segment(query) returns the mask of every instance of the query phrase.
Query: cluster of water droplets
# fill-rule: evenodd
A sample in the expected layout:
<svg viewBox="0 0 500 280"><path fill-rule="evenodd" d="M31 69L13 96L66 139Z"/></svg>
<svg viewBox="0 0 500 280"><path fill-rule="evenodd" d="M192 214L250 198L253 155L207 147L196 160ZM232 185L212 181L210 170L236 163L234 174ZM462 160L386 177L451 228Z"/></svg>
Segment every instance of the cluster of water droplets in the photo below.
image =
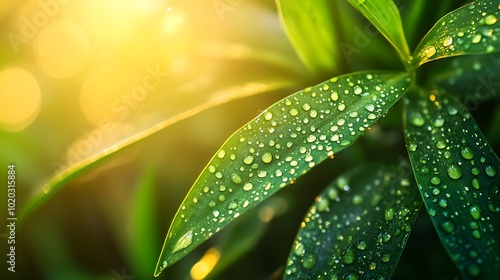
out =
<svg viewBox="0 0 500 280"><path fill-rule="evenodd" d="M451 254L457 263L472 276L480 275L480 264L485 263L485 259L476 252L474 248L484 247L485 252L498 245L492 235L498 236L500 222L499 171L498 160L469 113L459 102L438 91L432 91L428 100L411 97L407 99L407 117L408 125L406 133L409 153L416 173L416 177L429 213L435 222L439 220L438 231L448 244L452 244ZM473 262L463 254L475 256ZM489 257L500 261L498 254ZM470 249L463 250L466 243ZM473 244L483 244L477 246Z"/></svg>
<svg viewBox="0 0 500 280"><path fill-rule="evenodd" d="M471 54L476 53L493 52L500 48L500 42L499 38L500 26L497 21L500 17L500 5L494 1L476 1L465 6L441 19L424 40L425 44L420 50L420 64L442 57L467 53Z"/></svg>
<svg viewBox="0 0 500 280"><path fill-rule="evenodd" d="M334 153L349 145L359 137L399 99L409 85L409 77L405 74L395 74L359 73L335 78L291 95L272 106L232 135L210 161L185 199L175 218L167 238L166 246L172 260L176 260L184 255L185 248L195 246L206 240L230 221L286 185L293 184L297 178L325 159L334 157Z"/></svg>
<svg viewBox="0 0 500 280"><path fill-rule="evenodd" d="M409 179L400 177L397 168L390 168L375 170L367 168L358 169L340 177L322 192L308 212L292 248L285 272L285 278L292 279L356 279L361 278L374 279L376 275L389 275L396 264L421 204L420 196L416 187Z"/></svg>

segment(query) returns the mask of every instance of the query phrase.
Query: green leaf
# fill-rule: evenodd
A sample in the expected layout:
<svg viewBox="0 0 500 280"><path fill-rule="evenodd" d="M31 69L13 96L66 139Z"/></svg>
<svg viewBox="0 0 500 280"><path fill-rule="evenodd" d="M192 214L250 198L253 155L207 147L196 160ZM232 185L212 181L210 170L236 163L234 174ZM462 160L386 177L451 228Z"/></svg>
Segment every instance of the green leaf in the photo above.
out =
<svg viewBox="0 0 500 280"><path fill-rule="evenodd" d="M421 65L429 61L447 57L461 55L482 54L500 50L500 39L497 34L500 32L500 25L497 20L500 16L500 7L497 1L474 1L464 6L449 13L439 20L421 41L414 53L414 63Z"/></svg>
<svg viewBox="0 0 500 280"><path fill-rule="evenodd" d="M333 78L325 82L295 93L273 105L233 134L214 156L200 175L182 204L173 220L159 259L155 275L159 274L164 268L180 259L231 221L288 184L293 184L297 178L319 163L328 158L333 158L335 153L343 149L355 141L372 124L389 110L407 90L410 80L406 73L392 72L362 72Z"/></svg>
<svg viewBox="0 0 500 280"><path fill-rule="evenodd" d="M256 82L250 82L220 90L215 93L207 100L202 103L180 112L148 128L122 140L109 147L87 157L60 170L29 198L29 200L22 209L19 218L22 223L32 212L48 200L56 193L74 179L99 166L119 152L142 140L151 136L176 123L191 117L203 111L228 102L242 98L256 95L262 93L285 88L294 83L281 80L276 81Z"/></svg>
<svg viewBox="0 0 500 280"><path fill-rule="evenodd" d="M471 110L476 110L481 102L498 99L500 98L500 80L497 75L500 71L500 54L494 53L483 55L455 57L447 60L439 61L438 66L431 75L428 84L431 85L437 85L454 94Z"/></svg>
<svg viewBox="0 0 500 280"><path fill-rule="evenodd" d="M442 90L422 90L418 92L410 92L406 101L406 140L413 169L424 202L441 240L454 262L466 278L496 279L500 273L500 251L498 247L500 243L500 161L491 148L470 114L453 96Z"/></svg>
<svg viewBox="0 0 500 280"><path fill-rule="evenodd" d="M413 179L411 169L402 169L397 166L366 166L348 172L331 183L316 199L314 204L309 210L302 224L290 253L285 272L285 279L356 279L360 277L364 279L388 279L396 267L420 208L422 201Z"/></svg>
<svg viewBox="0 0 500 280"><path fill-rule="evenodd" d="M408 62L410 57L410 52L406 40L399 11L393 0L348 0L351 4L367 18L389 41L396 49L400 55L401 58L404 63Z"/></svg>
<svg viewBox="0 0 500 280"><path fill-rule="evenodd" d="M338 35L335 29L334 18L334 14L336 3L328 0L307 1L295 0L288 0L284 1L276 0L279 15L287 35L297 54L304 64L312 71L322 73L338 73L341 68L341 55L337 47L338 41Z"/></svg>

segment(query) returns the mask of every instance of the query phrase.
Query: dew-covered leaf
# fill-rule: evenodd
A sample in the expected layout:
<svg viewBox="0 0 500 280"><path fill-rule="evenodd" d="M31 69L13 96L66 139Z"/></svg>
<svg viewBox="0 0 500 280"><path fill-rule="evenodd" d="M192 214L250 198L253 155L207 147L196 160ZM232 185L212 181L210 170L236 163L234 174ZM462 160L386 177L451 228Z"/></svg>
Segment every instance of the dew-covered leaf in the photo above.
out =
<svg viewBox="0 0 500 280"><path fill-rule="evenodd" d="M288 184L294 183L296 179L318 163L328 158L333 158L335 153L343 149L355 141L372 124L387 112L390 108L406 91L411 81L406 73L394 72L362 72L340 76L293 94L271 106L254 119L234 133L223 145L210 161L199 177L183 202L172 223L161 253L155 274L157 275L167 266L174 263L237 217Z"/></svg>
<svg viewBox="0 0 500 280"><path fill-rule="evenodd" d="M396 49L405 63L407 62L410 56L410 52L406 40L399 11L393 0L347 0L361 13L383 34Z"/></svg>
<svg viewBox="0 0 500 280"><path fill-rule="evenodd" d="M338 35L335 29L334 18L334 14L336 2L325 0L310 1L292 0L275 0L281 20L287 35L297 54L304 64L310 69L316 72L338 72L341 66L340 53L337 47L338 41Z"/></svg>
<svg viewBox="0 0 500 280"><path fill-rule="evenodd" d="M349 171L330 184L316 199L314 204L309 210L302 224L290 253L284 279L389 279L397 264L405 246L422 201L412 175L411 168L404 165L398 166L367 166Z"/></svg>
<svg viewBox="0 0 500 280"><path fill-rule="evenodd" d="M443 88L459 98L469 110L476 110L481 102L500 99L500 78L497 73L500 73L500 53L493 53L484 55L455 57L447 60L439 61L437 66L429 78L428 84L432 85L436 85Z"/></svg>
<svg viewBox="0 0 500 280"><path fill-rule="evenodd" d="M420 65L430 61L451 56L489 53L500 50L500 38L498 33L500 32L500 23L497 22L500 15L500 4L496 1L490 1L478 0L465 5L464 6L449 13L439 20L421 41L414 53L414 63Z"/></svg>
<svg viewBox="0 0 500 280"><path fill-rule="evenodd" d="M462 104L450 94L442 90L423 90L409 93L406 102L406 118L405 131L407 145L416 180L428 212L443 244L465 278L496 279L500 274L500 205L500 161L491 148L472 117Z"/></svg>

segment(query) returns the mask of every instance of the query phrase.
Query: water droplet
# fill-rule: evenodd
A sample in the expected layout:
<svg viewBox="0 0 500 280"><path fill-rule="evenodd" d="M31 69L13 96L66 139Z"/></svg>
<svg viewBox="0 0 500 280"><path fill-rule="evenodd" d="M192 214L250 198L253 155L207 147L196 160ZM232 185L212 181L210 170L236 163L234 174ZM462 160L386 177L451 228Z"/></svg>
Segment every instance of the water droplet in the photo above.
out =
<svg viewBox="0 0 500 280"><path fill-rule="evenodd" d="M474 35L472 39L472 43L476 44L480 42L482 38L482 35L481 34L477 34L475 35Z"/></svg>
<svg viewBox="0 0 500 280"><path fill-rule="evenodd" d="M448 166L447 171L448 176L453 179L458 179L462 176L462 172L460 167L459 166L455 164L450 164L452 165Z"/></svg>
<svg viewBox="0 0 500 280"><path fill-rule="evenodd" d="M228 205L227 209L232 210L236 209L238 205L237 202L233 201Z"/></svg>
<svg viewBox="0 0 500 280"><path fill-rule="evenodd" d="M446 208L447 206L447 200L445 199L440 199L438 203L439 206L443 208Z"/></svg>
<svg viewBox="0 0 500 280"><path fill-rule="evenodd" d="M498 20L496 16L492 14L490 14L484 17L484 23L487 25L491 25L495 24Z"/></svg>
<svg viewBox="0 0 500 280"><path fill-rule="evenodd" d="M425 119L419 114L421 113L415 113L410 116L410 123L414 125L415 126L419 127L425 124Z"/></svg>
<svg viewBox="0 0 500 280"><path fill-rule="evenodd" d="M431 184L435 185L439 185L441 183L441 179L438 177L432 177L430 181L431 183Z"/></svg>
<svg viewBox="0 0 500 280"><path fill-rule="evenodd" d="M299 112L298 111L297 109L293 108L289 111L289 114L292 116L297 116Z"/></svg>
<svg viewBox="0 0 500 280"><path fill-rule="evenodd" d="M386 254L383 254L381 259L382 259L383 262L388 262L390 261L390 257L391 257L389 253L384 253Z"/></svg>
<svg viewBox="0 0 500 280"><path fill-rule="evenodd" d="M219 159L220 157L221 159L224 158L225 154L225 150L220 150L217 155Z"/></svg>
<svg viewBox="0 0 500 280"><path fill-rule="evenodd" d="M359 250L365 250L367 246L367 243L364 241L359 241L356 246Z"/></svg>
<svg viewBox="0 0 500 280"><path fill-rule="evenodd" d="M354 250L351 249L353 248L349 248L345 253L342 258L342 261L346 264L352 264L355 260L355 254Z"/></svg>
<svg viewBox="0 0 500 280"><path fill-rule="evenodd" d="M358 95L362 93L363 90L361 89L363 88L357 87L354 89L354 94Z"/></svg>
<svg viewBox="0 0 500 280"><path fill-rule="evenodd" d="M337 101L339 97L338 93L337 91L333 91L330 96L331 100L333 101Z"/></svg>
<svg viewBox="0 0 500 280"><path fill-rule="evenodd" d="M309 254L311 255L306 256L303 261L303 266L304 268L309 269L313 268L316 264L316 259L315 255Z"/></svg>
<svg viewBox="0 0 500 280"><path fill-rule="evenodd" d="M230 177L233 182L233 183L238 184L242 183L242 180L239 174L235 173L232 173L230 176Z"/></svg>
<svg viewBox="0 0 500 280"><path fill-rule="evenodd" d="M448 233L450 234L454 231L455 227L453 223L449 221L447 221L442 224L442 226L443 230Z"/></svg>
<svg viewBox="0 0 500 280"><path fill-rule="evenodd" d="M271 112L267 111L264 113L264 116L265 120L269 120L268 121L272 119L273 115Z"/></svg>
<svg viewBox="0 0 500 280"><path fill-rule="evenodd" d="M475 277L479 275L480 273L480 269L477 265L473 264L468 267L467 271L469 275Z"/></svg>
<svg viewBox="0 0 500 280"><path fill-rule="evenodd" d="M250 155L244 158L244 163L249 165L250 163L251 165L254 159L253 156Z"/></svg>
<svg viewBox="0 0 500 280"><path fill-rule="evenodd" d="M446 47L450 46L453 42L453 38L449 36L445 38L443 42L443 46Z"/></svg>
<svg viewBox="0 0 500 280"><path fill-rule="evenodd" d="M192 235L193 230L190 230L180 238L178 242L175 245L173 249L172 253L175 253L189 246L192 242L193 233Z"/></svg>
<svg viewBox="0 0 500 280"><path fill-rule="evenodd" d="M446 142L442 140L438 140L436 143L436 147L439 149L442 149L446 147Z"/></svg>
<svg viewBox="0 0 500 280"><path fill-rule="evenodd" d="M385 220L387 221L391 221L393 219L395 212L393 208L390 208L385 210Z"/></svg>
<svg viewBox="0 0 500 280"><path fill-rule="evenodd" d="M311 143L312 142L316 141L316 139L317 139L315 135L309 135L307 138L307 142Z"/></svg>
<svg viewBox="0 0 500 280"><path fill-rule="evenodd" d="M341 103L342 104L339 104L337 108L338 108L339 111L343 111L345 108L345 104Z"/></svg>
<svg viewBox="0 0 500 280"><path fill-rule="evenodd" d="M478 206L475 205L470 207L470 213L473 219L478 220L480 218L481 212L479 206Z"/></svg>
<svg viewBox="0 0 500 280"><path fill-rule="evenodd" d="M369 112L373 112L375 108L376 107L372 104L367 104L366 106L365 104L365 109L369 111Z"/></svg>
<svg viewBox="0 0 500 280"><path fill-rule="evenodd" d="M485 171L488 176L493 177L496 175L496 170L493 166L489 165L485 167Z"/></svg>
<svg viewBox="0 0 500 280"><path fill-rule="evenodd" d="M303 256L304 252L305 254L305 249L303 244L299 242L297 242L294 247L293 252L298 256Z"/></svg>
<svg viewBox="0 0 500 280"><path fill-rule="evenodd" d="M410 143L408 146L408 150L412 152L416 151L417 147L418 146L414 143Z"/></svg>
<svg viewBox="0 0 500 280"><path fill-rule="evenodd" d="M434 46L431 46L427 47L424 51L424 53L423 53L426 58L430 58L434 55L436 54L436 48Z"/></svg>
<svg viewBox="0 0 500 280"><path fill-rule="evenodd" d="M330 90L329 89L329 85L328 84L324 84L322 88L324 91Z"/></svg>
<svg viewBox="0 0 500 280"><path fill-rule="evenodd" d="M269 163L271 162L273 158L271 153L269 152L267 152L263 154L262 157L262 161L265 163Z"/></svg>
<svg viewBox="0 0 500 280"><path fill-rule="evenodd" d="M461 156L465 159L470 159L474 158L474 153L471 147L467 146L465 146L461 148Z"/></svg>

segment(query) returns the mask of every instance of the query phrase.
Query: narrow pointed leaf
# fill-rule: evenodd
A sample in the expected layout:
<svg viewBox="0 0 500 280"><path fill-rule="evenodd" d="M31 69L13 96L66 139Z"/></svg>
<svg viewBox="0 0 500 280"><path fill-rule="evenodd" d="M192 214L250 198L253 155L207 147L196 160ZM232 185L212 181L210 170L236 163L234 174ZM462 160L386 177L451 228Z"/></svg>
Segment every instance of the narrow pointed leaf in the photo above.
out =
<svg viewBox="0 0 500 280"><path fill-rule="evenodd" d="M263 82L250 82L240 85L217 91L212 97L202 103L178 113L150 127L120 141L81 160L74 163L69 163L66 168L60 170L30 197L28 201L21 211L19 219L22 222L36 209L42 205L61 189L74 179L99 166L120 152L134 144L151 136L176 123L191 117L210 108L235 100L283 88L290 87L292 83L279 80L275 81Z"/></svg>
<svg viewBox="0 0 500 280"><path fill-rule="evenodd" d="M323 0L312 1L290 0L275 0L281 20L287 35L297 54L304 64L311 70L318 72L339 72L341 59L340 53L337 47L338 41L338 35L335 29L334 18L334 13L337 9L332 8L337 4L333 1Z"/></svg>
<svg viewBox="0 0 500 280"><path fill-rule="evenodd" d="M367 128L388 111L393 104L405 93L409 85L409 78L406 73L390 72L363 72L333 78L325 82L298 92L274 104L232 135L211 160L202 172L182 204L172 223L161 253L155 274L158 275L162 269L178 260L234 219L274 193L282 187L292 183L316 164L328 158L333 158L335 153L343 149L355 141Z"/></svg>
<svg viewBox="0 0 500 280"><path fill-rule="evenodd" d="M330 184L316 199L315 203L309 210L299 231L290 253L284 279L389 279L398 262L420 208L422 201L409 169L402 169L395 166L368 166L349 171Z"/></svg>
<svg viewBox="0 0 500 280"><path fill-rule="evenodd" d="M393 0L347 0L371 22L388 40L396 49L405 63L407 62L410 56L410 52L406 40L399 11Z"/></svg>
<svg viewBox="0 0 500 280"><path fill-rule="evenodd" d="M406 140L412 165L419 188L428 212L443 244L465 278L496 279L500 274L500 207L500 162L469 113L452 95L442 90L420 91L422 92L411 92L406 100Z"/></svg>
<svg viewBox="0 0 500 280"><path fill-rule="evenodd" d="M423 39L415 51L414 56L414 63L421 65L429 61L447 57L461 55L484 54L500 50L500 23L497 22L500 17L500 4L496 1L482 1L478 0L470 3L460 8L449 13L439 20Z"/></svg>

